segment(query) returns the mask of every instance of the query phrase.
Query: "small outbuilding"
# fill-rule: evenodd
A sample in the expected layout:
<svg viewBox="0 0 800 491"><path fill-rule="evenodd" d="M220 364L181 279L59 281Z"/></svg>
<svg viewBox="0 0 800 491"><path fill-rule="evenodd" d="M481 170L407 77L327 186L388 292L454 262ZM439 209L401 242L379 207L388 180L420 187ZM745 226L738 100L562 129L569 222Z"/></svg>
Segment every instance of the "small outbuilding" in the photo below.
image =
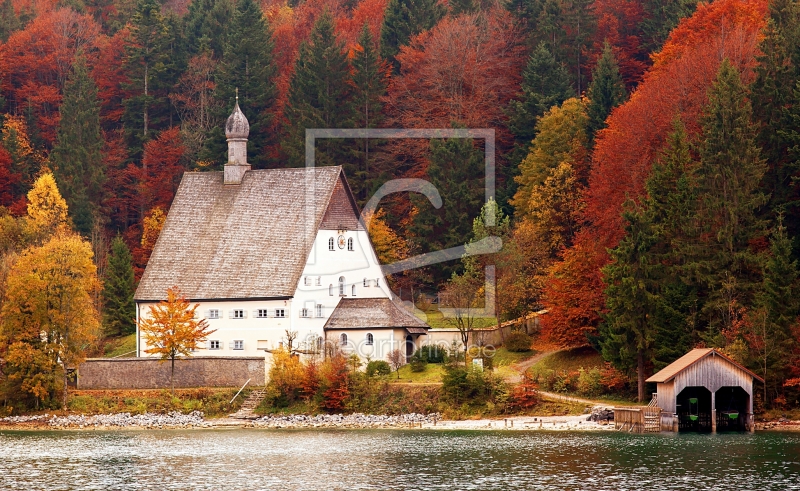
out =
<svg viewBox="0 0 800 491"><path fill-rule="evenodd" d="M694 349L646 380L657 384L657 404L661 409L661 429L705 431L715 432L719 429L754 430L753 407L754 381L764 382L762 378L715 349Z"/></svg>

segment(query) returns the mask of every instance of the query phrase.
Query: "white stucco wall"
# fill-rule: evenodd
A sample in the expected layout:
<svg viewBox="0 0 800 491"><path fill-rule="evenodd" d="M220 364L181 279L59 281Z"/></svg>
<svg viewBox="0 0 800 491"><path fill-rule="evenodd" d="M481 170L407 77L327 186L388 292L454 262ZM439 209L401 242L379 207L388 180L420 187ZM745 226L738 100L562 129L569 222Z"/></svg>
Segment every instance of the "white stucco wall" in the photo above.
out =
<svg viewBox="0 0 800 491"><path fill-rule="evenodd" d="M286 342L286 330L298 332L295 347L300 343L311 343L317 337L324 338L323 326L342 297L352 297L354 284L356 297L385 298L391 295L366 231L346 231L341 234L335 230L319 230L293 298L285 300L249 300L201 301L196 313L201 317L207 317L209 309L219 309L220 319L208 319L211 328L217 330L207 339L220 341L220 349L208 349L208 343L196 352L200 356L256 356L265 354L264 348L273 349ZM148 356L144 351L147 347L137 331L137 356ZM153 304L137 303L137 317L147 315L147 306ZM233 318L231 311L242 308L246 314L245 318L239 319ZM380 336L381 343L394 339L390 329ZM257 318L257 309L267 309L271 315L267 318ZM233 349L232 344L236 340L243 340L243 350ZM280 319L273 316L276 309L284 309L285 317ZM339 293L339 277L344 277L344 296ZM340 248L338 244L339 235L344 235L344 247ZM329 251L328 240L334 238L334 251ZM347 239L353 239L353 251L348 250ZM317 305L321 305L322 316L318 316ZM303 308L307 309L308 317L302 317ZM377 341L379 331L373 331Z"/></svg>

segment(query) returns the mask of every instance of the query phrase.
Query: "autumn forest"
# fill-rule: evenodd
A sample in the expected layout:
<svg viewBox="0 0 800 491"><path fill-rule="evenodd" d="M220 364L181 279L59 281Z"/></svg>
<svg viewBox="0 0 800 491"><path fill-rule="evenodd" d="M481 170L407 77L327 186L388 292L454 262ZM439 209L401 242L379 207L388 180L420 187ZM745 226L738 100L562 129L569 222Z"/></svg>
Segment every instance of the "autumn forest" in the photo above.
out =
<svg viewBox="0 0 800 491"><path fill-rule="evenodd" d="M237 98L250 123L248 159L254 168L303 167L306 128L490 128L496 132L496 202L484 203L484 141L460 139L328 139L317 142L316 165L342 165L360 206L384 183L395 178L424 178L435 185L445 201L437 210L422 196L407 192L387 197L373 218L371 236L384 264L498 235L503 240L502 251L394 275L393 289L412 302L472 285L479 296L484 264L496 266L498 320L505 321L543 310L541 339L559 348L592 346L642 399L645 379L696 346L717 347L767 380L761 397L767 406L797 406L800 389L800 208L800 3L789 0L316 0L1 0L0 15L0 371L4 389L39 396L52 390L56 381L30 376L30 367L62 367L86 354L62 339L88 340L101 324L105 337L134 331L132 291L144 269L183 173L220 170L228 157L223 125ZM52 322L52 299L31 292L49 290L37 264L65 264L77 265L70 274L55 267L48 273L73 305ZM42 340L43 326L53 324L48 343L60 347L47 355L20 340ZM485 213L496 214L495 227L483 226ZM75 324L78 315L83 327L73 332L57 327Z"/></svg>

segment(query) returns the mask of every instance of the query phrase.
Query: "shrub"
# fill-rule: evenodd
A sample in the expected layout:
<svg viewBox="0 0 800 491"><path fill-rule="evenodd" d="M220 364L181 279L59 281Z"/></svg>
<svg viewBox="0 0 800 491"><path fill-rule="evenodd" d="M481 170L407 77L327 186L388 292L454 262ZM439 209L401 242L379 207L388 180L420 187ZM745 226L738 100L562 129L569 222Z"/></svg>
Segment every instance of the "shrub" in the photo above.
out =
<svg viewBox="0 0 800 491"><path fill-rule="evenodd" d="M426 370L427 366L427 362L418 350L411 358L409 363L411 368L411 372L422 372Z"/></svg>
<svg viewBox="0 0 800 491"><path fill-rule="evenodd" d="M368 377L380 376L389 375L391 372L391 368L388 362L381 360L371 360L367 365L366 369L366 373Z"/></svg>
<svg viewBox="0 0 800 491"><path fill-rule="evenodd" d="M513 352L526 352L531 350L531 346L533 341L532 338L522 331L512 331L507 337L505 341L505 346L508 351Z"/></svg>
<svg viewBox="0 0 800 491"><path fill-rule="evenodd" d="M580 367L577 382L577 392L582 395L587 396L596 396L601 394L603 390L603 387L601 383L602 377L600 369L596 367L587 370Z"/></svg>
<svg viewBox="0 0 800 491"><path fill-rule="evenodd" d="M439 364L445 362L447 357L447 350L440 346L435 344L423 346L417 351L424 360L429 363Z"/></svg>
<svg viewBox="0 0 800 491"><path fill-rule="evenodd" d="M539 403L538 385L528 373L524 373L522 382L516 385L513 389L509 398L509 409L514 410L527 410L532 408Z"/></svg>
<svg viewBox="0 0 800 491"><path fill-rule="evenodd" d="M325 361L321 368L320 390L322 391L322 401L321 406L326 410L330 412L335 412L342 411L350 394L349 387L349 378L350 373L348 367L347 360L341 356L336 356Z"/></svg>

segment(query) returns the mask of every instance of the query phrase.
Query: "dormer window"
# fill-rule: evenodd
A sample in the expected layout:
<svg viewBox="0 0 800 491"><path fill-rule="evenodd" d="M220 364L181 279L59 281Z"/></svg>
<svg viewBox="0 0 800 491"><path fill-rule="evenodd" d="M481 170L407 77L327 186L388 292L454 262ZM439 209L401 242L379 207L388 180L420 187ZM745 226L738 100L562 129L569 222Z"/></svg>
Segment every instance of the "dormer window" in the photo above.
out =
<svg viewBox="0 0 800 491"><path fill-rule="evenodd" d="M354 251L354 245L353 238L348 238L347 241L347 250L350 251Z"/></svg>
<svg viewBox="0 0 800 491"><path fill-rule="evenodd" d="M335 243L335 241L333 237L330 237L328 243L329 251L334 251Z"/></svg>

